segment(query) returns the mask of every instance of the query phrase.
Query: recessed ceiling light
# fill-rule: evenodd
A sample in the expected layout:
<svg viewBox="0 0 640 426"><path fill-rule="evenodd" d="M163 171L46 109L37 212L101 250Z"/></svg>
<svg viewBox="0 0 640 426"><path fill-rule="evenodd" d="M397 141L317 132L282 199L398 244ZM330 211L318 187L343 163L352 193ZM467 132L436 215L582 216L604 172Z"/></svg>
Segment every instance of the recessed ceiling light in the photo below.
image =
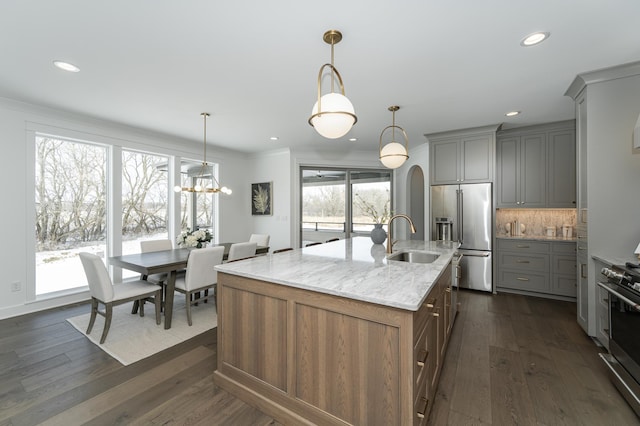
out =
<svg viewBox="0 0 640 426"><path fill-rule="evenodd" d="M53 61L53 64L60 69L70 72L79 72L80 70L78 67L70 63L58 60Z"/></svg>
<svg viewBox="0 0 640 426"><path fill-rule="evenodd" d="M550 32L535 32L533 33L528 35L520 41L521 46L527 47L535 45L540 43L545 40L550 36Z"/></svg>
<svg viewBox="0 0 640 426"><path fill-rule="evenodd" d="M505 114L505 116L510 117L516 116L520 114L522 112L520 111L510 111Z"/></svg>
<svg viewBox="0 0 640 426"><path fill-rule="evenodd" d="M275 136L273 136L269 138L271 139L269 140L275 141L279 140L279 138Z"/></svg>
<svg viewBox="0 0 640 426"><path fill-rule="evenodd" d="M357 138L351 138L348 140L352 142L357 141Z"/></svg>

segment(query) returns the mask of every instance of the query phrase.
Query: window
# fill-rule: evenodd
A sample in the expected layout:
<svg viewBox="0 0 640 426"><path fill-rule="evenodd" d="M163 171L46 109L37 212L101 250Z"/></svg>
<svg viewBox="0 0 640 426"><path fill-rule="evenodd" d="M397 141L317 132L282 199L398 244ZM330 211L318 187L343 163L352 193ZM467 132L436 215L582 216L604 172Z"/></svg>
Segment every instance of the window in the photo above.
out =
<svg viewBox="0 0 640 426"><path fill-rule="evenodd" d="M36 238L36 295L87 286L84 270L76 254L81 251L89 251L104 257L106 251L107 195L107 148L103 146L42 136L37 135L36 139L35 196L36 218L35 228Z"/></svg>
<svg viewBox="0 0 640 426"><path fill-rule="evenodd" d="M214 213L217 209L217 197L211 193L199 193L181 192L181 230L186 230L209 229L213 237L213 241L217 241L214 223ZM184 187L194 187L200 179L212 179L208 173L203 176L202 171L202 162L198 163L193 161L183 160L181 167L181 185ZM210 165L211 169L211 173L216 173L216 167Z"/></svg>
<svg viewBox="0 0 640 426"><path fill-rule="evenodd" d="M376 221L387 223L391 209L391 171L381 170L315 169L302 166L301 171L301 219L301 245L304 246L311 242L322 242L334 238L347 238L358 235L368 235Z"/></svg>
<svg viewBox="0 0 640 426"><path fill-rule="evenodd" d="M132 151L122 150L122 254L136 253L140 251L140 241L150 239L168 239L167 226L167 220L168 174L161 168L168 163L168 158L151 154ZM123 278L134 277L140 275L132 271L122 269Z"/></svg>

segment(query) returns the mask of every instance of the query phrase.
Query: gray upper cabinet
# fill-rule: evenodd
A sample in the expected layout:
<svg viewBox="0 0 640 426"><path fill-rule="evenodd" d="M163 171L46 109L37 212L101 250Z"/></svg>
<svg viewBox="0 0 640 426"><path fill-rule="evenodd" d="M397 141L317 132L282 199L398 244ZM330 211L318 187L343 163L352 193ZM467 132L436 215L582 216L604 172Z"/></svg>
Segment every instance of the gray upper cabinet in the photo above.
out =
<svg viewBox="0 0 640 426"><path fill-rule="evenodd" d="M516 208L575 207L576 192L575 181L575 122L569 121L509 130L499 132L497 136L496 195L498 208Z"/></svg>
<svg viewBox="0 0 640 426"><path fill-rule="evenodd" d="M548 149L548 164L547 199L547 207L568 208L576 208L576 140L575 129L568 129L561 131L554 131L549 133L547 145Z"/></svg>
<svg viewBox="0 0 640 426"><path fill-rule="evenodd" d="M430 143L430 185L453 184L464 182L468 183L493 182L494 178L495 136L498 125L479 128L425 135Z"/></svg>

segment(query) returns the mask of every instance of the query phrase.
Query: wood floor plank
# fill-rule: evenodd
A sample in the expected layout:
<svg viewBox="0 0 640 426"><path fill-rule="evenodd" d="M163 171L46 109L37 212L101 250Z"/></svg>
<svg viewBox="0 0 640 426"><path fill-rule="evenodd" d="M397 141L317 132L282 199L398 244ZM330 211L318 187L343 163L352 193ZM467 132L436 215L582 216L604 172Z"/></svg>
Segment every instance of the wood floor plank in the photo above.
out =
<svg viewBox="0 0 640 426"><path fill-rule="evenodd" d="M569 397L568 389L551 358L535 352L525 351L521 353L521 361L530 395L533 403L536 419L542 424L565 425L580 425L572 397Z"/></svg>
<svg viewBox="0 0 640 426"><path fill-rule="evenodd" d="M518 351L519 349L512 324L512 317L508 314L497 314L493 312L489 312L488 315L489 321L487 325L489 328L489 345L494 346L513 351Z"/></svg>
<svg viewBox="0 0 640 426"><path fill-rule="evenodd" d="M498 425L536 425L536 418L525 376L520 359L520 353L491 345L490 350L491 378L491 401L492 423Z"/></svg>
<svg viewBox="0 0 640 426"><path fill-rule="evenodd" d="M483 318L468 319L464 323L462 341L457 369L455 377L455 387L452 395L450 407L453 410L486 423L491 423L490 378L489 350L488 341L488 331L486 327L486 309Z"/></svg>

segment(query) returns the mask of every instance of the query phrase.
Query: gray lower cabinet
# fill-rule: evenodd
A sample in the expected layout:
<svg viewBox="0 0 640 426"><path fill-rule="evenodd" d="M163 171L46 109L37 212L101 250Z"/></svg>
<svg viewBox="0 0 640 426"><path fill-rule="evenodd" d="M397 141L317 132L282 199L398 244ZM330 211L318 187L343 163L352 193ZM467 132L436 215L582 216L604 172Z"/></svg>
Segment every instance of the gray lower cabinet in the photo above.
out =
<svg viewBox="0 0 640 426"><path fill-rule="evenodd" d="M596 337L601 344L609 350L609 299L610 295L607 291L596 285L595 317L596 325ZM605 267L611 267L612 263L606 263L599 259L593 258L594 262L596 278L595 282L607 282L608 279L599 272Z"/></svg>
<svg viewBox="0 0 640 426"><path fill-rule="evenodd" d="M510 291L527 294L565 299L576 297L576 258L574 242L564 242L514 239L497 239L497 290Z"/></svg>

